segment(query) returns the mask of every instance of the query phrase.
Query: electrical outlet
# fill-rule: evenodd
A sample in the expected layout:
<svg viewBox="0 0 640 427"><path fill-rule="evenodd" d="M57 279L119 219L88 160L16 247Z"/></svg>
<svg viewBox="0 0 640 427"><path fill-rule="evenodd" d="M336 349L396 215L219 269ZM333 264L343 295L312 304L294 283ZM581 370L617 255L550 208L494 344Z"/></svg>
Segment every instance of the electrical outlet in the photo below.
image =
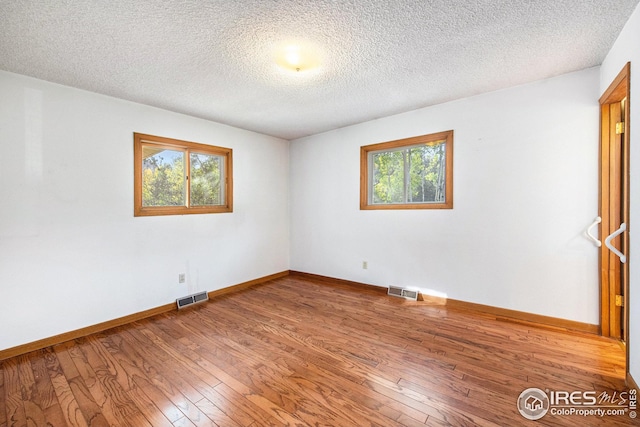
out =
<svg viewBox="0 0 640 427"><path fill-rule="evenodd" d="M367 261L363 261L362 264L362 269L368 269L368 263Z"/></svg>
<svg viewBox="0 0 640 427"><path fill-rule="evenodd" d="M186 277L185 273L180 273L178 276L178 283L183 284L181 283L185 283L186 279Z"/></svg>

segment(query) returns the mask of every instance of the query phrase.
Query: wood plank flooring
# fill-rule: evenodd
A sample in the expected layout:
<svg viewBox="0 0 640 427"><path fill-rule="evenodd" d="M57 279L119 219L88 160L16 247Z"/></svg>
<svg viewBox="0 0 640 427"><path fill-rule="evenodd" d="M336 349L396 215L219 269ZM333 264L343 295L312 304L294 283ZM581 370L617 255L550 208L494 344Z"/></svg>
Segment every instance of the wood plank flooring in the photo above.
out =
<svg viewBox="0 0 640 427"><path fill-rule="evenodd" d="M172 312L0 362L0 426L111 426L152 427L217 426L223 427L296 426L496 426L519 425L554 426L611 426L638 425L628 416L591 417L546 415L536 422L524 419L515 407L519 394L526 388L572 391L625 392L623 351L616 342L595 336L501 321L487 315L458 311L426 302L416 302L390 297L374 289L292 275L179 312Z"/></svg>

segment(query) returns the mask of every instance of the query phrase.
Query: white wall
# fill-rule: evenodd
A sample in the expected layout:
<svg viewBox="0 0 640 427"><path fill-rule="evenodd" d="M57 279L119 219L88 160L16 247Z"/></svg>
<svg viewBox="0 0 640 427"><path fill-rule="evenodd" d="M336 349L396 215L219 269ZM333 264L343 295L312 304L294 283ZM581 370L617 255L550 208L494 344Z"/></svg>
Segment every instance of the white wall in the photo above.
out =
<svg viewBox="0 0 640 427"><path fill-rule="evenodd" d="M422 109L292 141L291 146L291 269L384 286L391 284L421 288L425 292L456 299L595 324L599 324L598 295L597 248L584 237L583 231L598 214L598 104L599 68L593 68L540 82ZM454 210L359 211L359 146L441 131L454 129ZM368 263L368 270L361 269L364 260Z"/></svg>
<svg viewBox="0 0 640 427"><path fill-rule="evenodd" d="M623 29L617 40L607 56L601 67L600 90L601 94L605 91L627 62L631 61L630 106L630 187L629 270L630 288L629 293L630 323L629 348L630 354L629 367L632 375L636 381L640 381L640 233L633 232L640 227L640 82L640 6L638 6Z"/></svg>
<svg viewBox="0 0 640 427"><path fill-rule="evenodd" d="M0 71L0 302L0 350L162 305L193 292L218 289L289 269L288 142L278 139L186 116ZM133 131L233 148L234 159L234 213L220 214L133 218ZM187 284L178 284L178 273L187 273Z"/></svg>

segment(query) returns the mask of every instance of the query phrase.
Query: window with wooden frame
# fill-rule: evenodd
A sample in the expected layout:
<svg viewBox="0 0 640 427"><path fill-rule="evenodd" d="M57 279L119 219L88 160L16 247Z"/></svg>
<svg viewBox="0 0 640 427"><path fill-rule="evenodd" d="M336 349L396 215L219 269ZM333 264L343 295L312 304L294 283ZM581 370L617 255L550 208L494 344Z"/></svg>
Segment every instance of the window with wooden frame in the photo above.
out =
<svg viewBox="0 0 640 427"><path fill-rule="evenodd" d="M232 149L137 133L134 133L134 216L176 215L232 212L233 208L232 177Z"/></svg>
<svg viewBox="0 0 640 427"><path fill-rule="evenodd" d="M361 147L361 173L360 208L364 210L385 209L453 209L453 130L370 145Z"/></svg>

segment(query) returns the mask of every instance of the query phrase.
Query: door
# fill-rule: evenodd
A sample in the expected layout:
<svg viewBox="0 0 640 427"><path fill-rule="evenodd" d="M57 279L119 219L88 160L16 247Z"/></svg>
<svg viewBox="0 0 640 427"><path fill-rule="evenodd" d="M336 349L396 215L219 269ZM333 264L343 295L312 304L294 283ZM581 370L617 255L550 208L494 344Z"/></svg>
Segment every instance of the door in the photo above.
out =
<svg viewBox="0 0 640 427"><path fill-rule="evenodd" d="M627 64L600 99L601 126L600 165L600 198L601 236L606 237L600 249L601 323L602 335L626 341L628 326L628 265L626 260L629 244L629 149L628 145L629 127L629 90L630 64Z"/></svg>

